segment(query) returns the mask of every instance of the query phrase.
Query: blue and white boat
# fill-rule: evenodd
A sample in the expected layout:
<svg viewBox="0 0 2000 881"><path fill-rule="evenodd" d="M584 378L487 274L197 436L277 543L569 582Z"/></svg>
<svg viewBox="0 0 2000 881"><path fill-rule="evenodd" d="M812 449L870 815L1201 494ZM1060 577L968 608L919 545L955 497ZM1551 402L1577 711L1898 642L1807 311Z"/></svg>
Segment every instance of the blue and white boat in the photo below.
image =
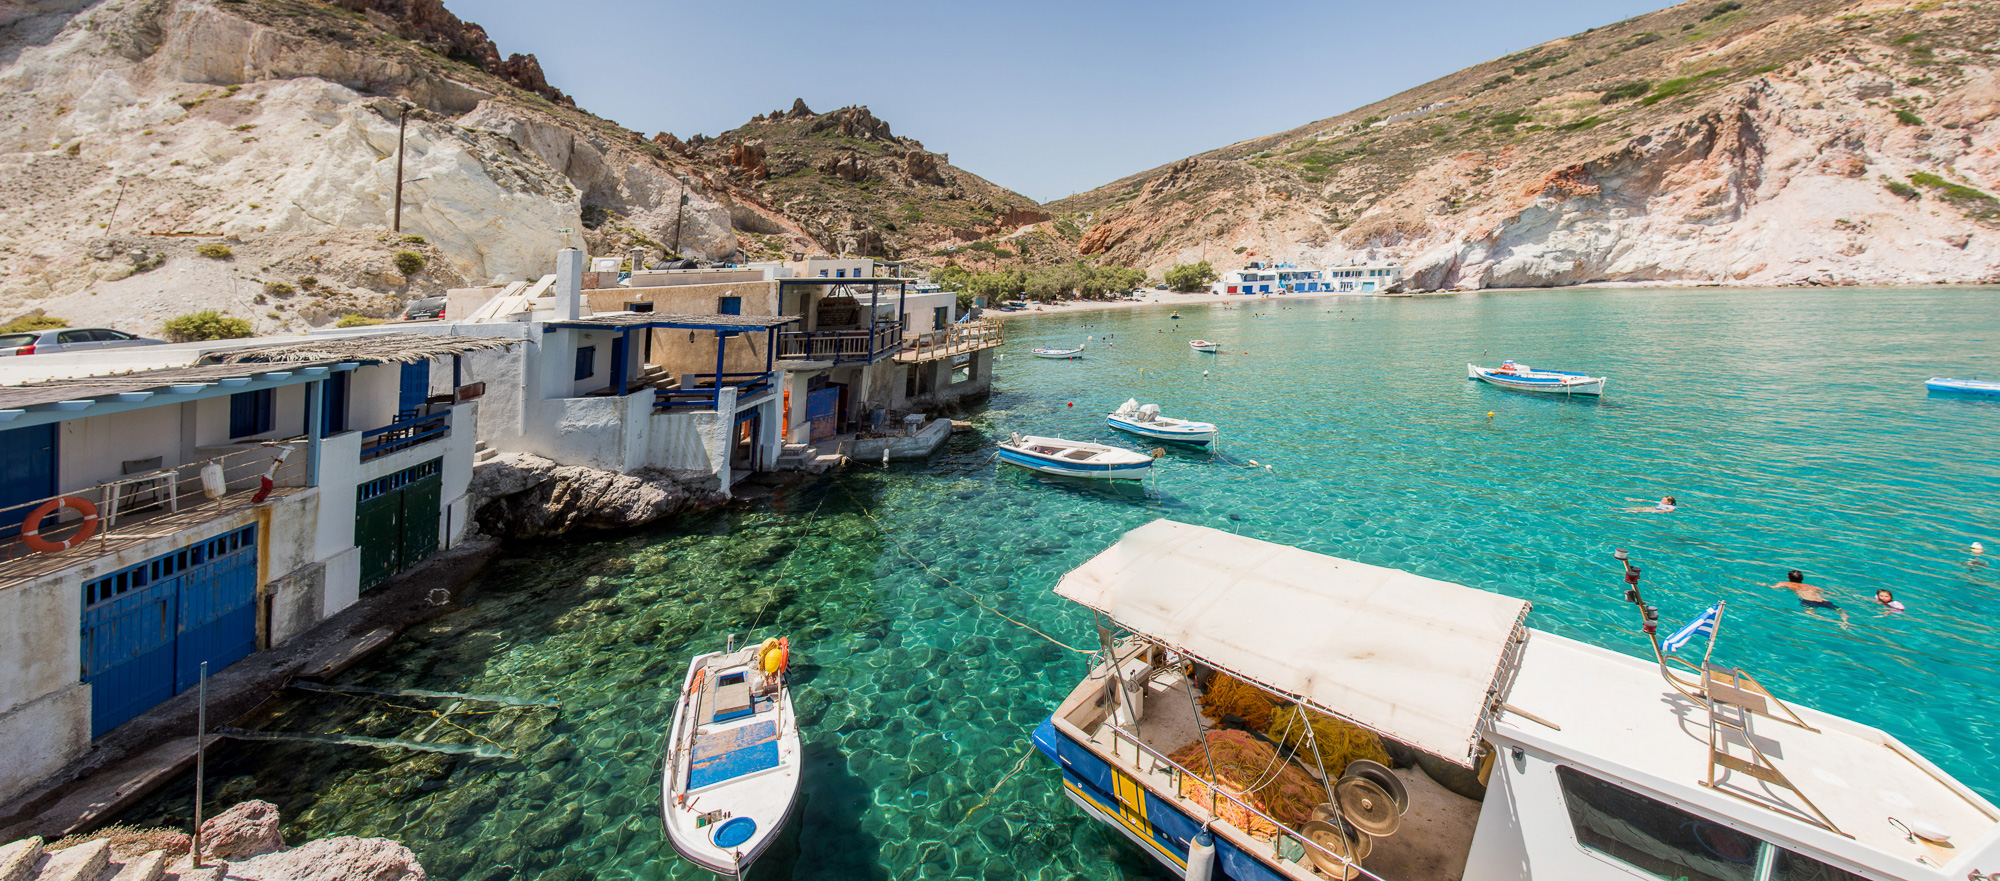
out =
<svg viewBox="0 0 2000 881"><path fill-rule="evenodd" d="M1071 349L1067 349L1048 347L1035 348L1031 352L1034 356L1047 359L1068 360L1078 359L1082 357L1087 344Z"/></svg>
<svg viewBox="0 0 2000 881"><path fill-rule="evenodd" d="M1934 392L2000 396L2000 381L1995 381L1933 377L1926 382L1927 389Z"/></svg>
<svg viewBox="0 0 2000 881"><path fill-rule="evenodd" d="M1016 433L1000 445L1000 458L1005 462L1045 473L1073 477L1139 480L1149 475L1154 459L1149 455L1101 444L1035 436L1023 436Z"/></svg>
<svg viewBox="0 0 2000 881"><path fill-rule="evenodd" d="M1119 409L1107 415L1107 424L1112 428L1151 439L1205 446L1213 442L1217 435L1217 426L1209 423L1177 419L1161 416L1157 404L1139 405L1135 400L1128 400Z"/></svg>
<svg viewBox="0 0 2000 881"><path fill-rule="evenodd" d="M1557 394L1598 396L1602 394L1607 378L1593 377L1580 373L1536 369L1508 360L1498 368L1486 368L1467 363L1468 379L1480 380L1493 385L1514 390Z"/></svg>
<svg viewBox="0 0 2000 881"><path fill-rule="evenodd" d="M1072 802L1176 875L1194 881L1317 881L1339 879L1506 881L1677 878L1725 881L1988 878L2000 865L2000 809L1885 731L1778 699L1741 668L1710 661L1723 614L1719 604L1680 630L1712 634L1694 643L1655 627L1660 612L1640 598L1636 568L1598 595L1602 606L1633 604L1634 656L1527 627L1529 604L1519 599L1199 526L1157 520L1133 530L1061 579L1053 592L1092 611L1099 639L1094 665L1031 736ZM1232 712L1261 702L1268 715L1259 723Z"/></svg>
<svg viewBox="0 0 2000 881"><path fill-rule="evenodd" d="M760 644L695 656L680 686L663 770L662 811L668 838L680 856L706 870L730 878L740 878L777 838L795 807L801 775L801 749L795 713L786 678L790 647L787 640L769 639Z"/></svg>

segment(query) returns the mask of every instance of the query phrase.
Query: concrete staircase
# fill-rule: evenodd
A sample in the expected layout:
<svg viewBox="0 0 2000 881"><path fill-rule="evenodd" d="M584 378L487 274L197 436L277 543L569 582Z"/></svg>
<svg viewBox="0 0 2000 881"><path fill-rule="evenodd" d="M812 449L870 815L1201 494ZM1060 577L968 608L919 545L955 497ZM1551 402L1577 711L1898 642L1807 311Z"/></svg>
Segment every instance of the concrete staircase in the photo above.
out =
<svg viewBox="0 0 2000 881"><path fill-rule="evenodd" d="M774 464L775 469L780 471L795 470L805 470L807 464L813 461L817 455L813 447L805 444L785 444L782 449ZM3 877L0 881L6 881Z"/></svg>
<svg viewBox="0 0 2000 881"><path fill-rule="evenodd" d="M494 460L501 454L497 451L492 449L483 441L477 441L475 445L475 453L473 462L475 466Z"/></svg>
<svg viewBox="0 0 2000 881"><path fill-rule="evenodd" d="M184 857L179 867L170 867L165 851L155 850L127 859L121 859L114 854L108 841L96 840L49 852L40 837L32 837L0 846L0 881L221 881L225 870L220 866L186 869Z"/></svg>

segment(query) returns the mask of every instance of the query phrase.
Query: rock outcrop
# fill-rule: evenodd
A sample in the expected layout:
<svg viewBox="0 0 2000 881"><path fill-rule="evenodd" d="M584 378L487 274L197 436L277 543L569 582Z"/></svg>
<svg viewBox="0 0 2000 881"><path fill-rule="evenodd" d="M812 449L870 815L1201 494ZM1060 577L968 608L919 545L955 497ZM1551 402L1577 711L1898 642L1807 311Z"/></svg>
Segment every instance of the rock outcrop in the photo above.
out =
<svg viewBox="0 0 2000 881"><path fill-rule="evenodd" d="M481 530L489 534L507 538L532 538L556 536L581 528L611 529L639 526L679 512L720 505L728 497L692 478L649 469L629 475L582 466L559 465L543 457L521 454L504 454L476 467L468 492L480 500L475 515Z"/></svg>
<svg viewBox="0 0 2000 881"><path fill-rule="evenodd" d="M36 837L0 846L0 881L288 881L424 881L428 875L414 854L406 846L388 839L341 837L311 841L299 847L286 849L279 830L279 811L268 802L248 800L202 823L203 865L195 868L189 856L190 836L171 830L116 826L50 844Z"/></svg>
<svg viewBox="0 0 2000 881"><path fill-rule="evenodd" d="M1775 0L1725 4L1697 0L1484 63L1353 112L1158 168L1050 206L1086 223L1080 252L1155 271L1204 258L1225 269L1258 259L1319 264L1362 258L1402 260L1416 289L1464 289L1613 282L1752 285L1986 283L2000 276L2000 6L1969 2L1890 4L1861 0Z"/></svg>

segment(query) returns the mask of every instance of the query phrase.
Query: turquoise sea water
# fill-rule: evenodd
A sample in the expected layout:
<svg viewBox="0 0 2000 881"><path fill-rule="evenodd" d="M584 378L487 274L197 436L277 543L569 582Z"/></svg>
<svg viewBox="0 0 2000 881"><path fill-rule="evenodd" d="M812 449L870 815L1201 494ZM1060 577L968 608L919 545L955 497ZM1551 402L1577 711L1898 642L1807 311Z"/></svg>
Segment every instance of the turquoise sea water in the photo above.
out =
<svg viewBox="0 0 2000 881"><path fill-rule="evenodd" d="M994 397L930 463L864 467L662 528L515 547L441 617L347 677L359 685L502 693L562 701L562 708L453 719L522 758L458 759L330 746L240 744L209 769L212 804L263 796L284 809L291 836L384 835L407 841L437 878L701 878L672 855L659 830L657 741L687 657L735 633L791 635L809 763L796 832L758 866L757 877L849 878L1153 877L1148 859L1069 805L1027 735L1084 669L1081 658L1021 626L1078 647L1093 642L1089 616L1048 593L1058 576L1148 519L1170 517L1528 598L1532 625L1636 654L1643 647L1610 550L1628 547L1668 628L1721 599L1731 604L1716 657L1749 668L1779 694L1886 728L1983 793L2000 796L2000 654L1991 620L2000 597L2000 401L1926 395L1927 376L2000 376L2000 290L1579 290L1377 300L1238 301L1212 307L1057 315L1010 322ZM997 464L989 440L1017 431L1153 447L1105 428L1102 415L1129 397L1224 426L1220 452L1170 451L1147 491L1114 491ZM374 701L313 695L287 698L260 721L265 728L409 737L433 718ZM1533 397L1465 381L1464 364L1506 359L1612 377L1603 401ZM1805 613L1790 594L1765 587L1799 567L1850 614ZM127 822L186 822L186 780L126 815ZM1073 363L1031 359L1028 349L1092 338L1088 358ZM1682 503L1673 515L1619 512L1667 493ZM1886 585L1910 611L1880 615L1868 596ZM1970 542L1985 541L1994 566L1967 566ZM1225 342L1220 356L1189 351L1195 335Z"/></svg>

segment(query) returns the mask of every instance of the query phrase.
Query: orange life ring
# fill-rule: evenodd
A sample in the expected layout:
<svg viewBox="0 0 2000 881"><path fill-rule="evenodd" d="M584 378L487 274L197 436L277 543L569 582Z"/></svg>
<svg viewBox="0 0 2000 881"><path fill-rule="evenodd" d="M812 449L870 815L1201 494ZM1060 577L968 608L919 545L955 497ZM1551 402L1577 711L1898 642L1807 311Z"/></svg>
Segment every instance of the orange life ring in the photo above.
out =
<svg viewBox="0 0 2000 881"><path fill-rule="evenodd" d="M94 536L98 527L99 513L95 504L81 497L63 497L47 501L30 512L24 520L20 537L29 548L45 554L56 554L64 552L84 543ZM82 515L82 521L77 531L68 540L52 541L39 536L39 526L44 519L64 507L75 509Z"/></svg>

